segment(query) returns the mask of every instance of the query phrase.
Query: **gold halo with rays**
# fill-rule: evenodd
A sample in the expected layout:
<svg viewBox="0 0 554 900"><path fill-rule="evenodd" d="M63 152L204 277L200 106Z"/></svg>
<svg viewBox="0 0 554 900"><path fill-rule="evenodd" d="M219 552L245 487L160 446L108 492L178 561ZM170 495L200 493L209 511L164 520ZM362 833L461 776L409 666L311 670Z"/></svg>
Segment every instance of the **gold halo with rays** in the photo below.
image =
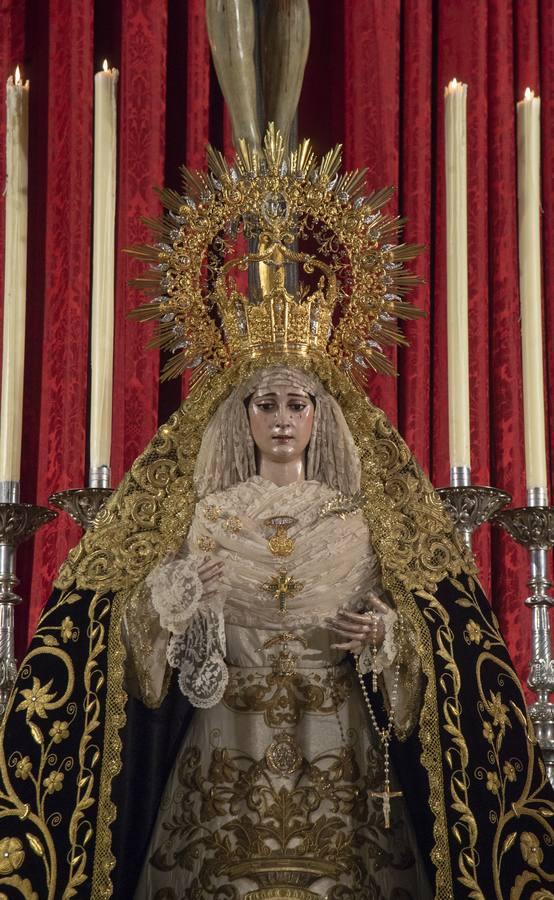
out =
<svg viewBox="0 0 554 900"><path fill-rule="evenodd" d="M425 314L405 300L407 292L421 280L403 265L421 251L422 246L396 242L405 221L382 210L393 194L392 187L365 194L366 169L340 173L341 149L338 145L318 160L308 139L301 142L295 150L286 153L280 133L270 124L260 155L242 141L233 163L209 146L207 172L182 169L184 194L165 189L159 193L167 211L161 220L148 222L157 239L154 245L133 247L129 251L150 266L133 284L151 296L150 301L129 313L140 320L157 320L158 326L152 344L172 353L161 378L171 378L190 368L193 388L214 373L248 358L271 357L276 351L294 356L325 355L361 389L365 388L369 371L395 373L384 347L407 343L398 326L398 319L413 319Z"/></svg>

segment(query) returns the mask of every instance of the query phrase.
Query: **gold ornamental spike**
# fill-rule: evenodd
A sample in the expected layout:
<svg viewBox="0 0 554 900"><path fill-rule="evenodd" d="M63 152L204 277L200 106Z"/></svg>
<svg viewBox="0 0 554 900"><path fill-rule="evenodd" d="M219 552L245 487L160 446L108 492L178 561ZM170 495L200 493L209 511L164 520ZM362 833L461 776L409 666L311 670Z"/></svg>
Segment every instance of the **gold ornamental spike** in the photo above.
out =
<svg viewBox="0 0 554 900"><path fill-rule="evenodd" d="M275 175L279 173L283 161L285 156L285 147L283 138L280 132L276 130L273 122L270 122L267 129L264 140L264 151L267 164L270 172Z"/></svg>
<svg viewBox="0 0 554 900"><path fill-rule="evenodd" d="M340 166L342 158L342 146L338 144L325 154L320 163L319 170L321 179L327 179L330 181L337 172Z"/></svg>
<svg viewBox="0 0 554 900"><path fill-rule="evenodd" d="M290 162L290 173L299 177L307 177L316 168L316 160L314 152L308 139L303 139L297 149L291 153Z"/></svg>

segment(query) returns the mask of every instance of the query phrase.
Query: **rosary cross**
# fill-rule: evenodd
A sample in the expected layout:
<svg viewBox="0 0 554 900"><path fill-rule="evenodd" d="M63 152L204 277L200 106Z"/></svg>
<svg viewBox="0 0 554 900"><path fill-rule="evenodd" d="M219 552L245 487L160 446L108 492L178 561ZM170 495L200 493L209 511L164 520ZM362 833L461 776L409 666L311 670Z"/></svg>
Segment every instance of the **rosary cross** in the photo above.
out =
<svg viewBox="0 0 554 900"><path fill-rule="evenodd" d="M287 600L289 596L293 597L304 588L303 582L295 581L293 577L288 575L285 570L281 570L277 575L263 585L263 589L272 594L274 598L279 604L279 612L284 615L287 611Z"/></svg>
<svg viewBox="0 0 554 900"><path fill-rule="evenodd" d="M385 828L390 828L390 819L391 807L390 802L391 798L394 798L403 796L402 791L391 791L387 783L383 792L370 791L370 797L377 799L381 799L383 804L383 811L385 823Z"/></svg>

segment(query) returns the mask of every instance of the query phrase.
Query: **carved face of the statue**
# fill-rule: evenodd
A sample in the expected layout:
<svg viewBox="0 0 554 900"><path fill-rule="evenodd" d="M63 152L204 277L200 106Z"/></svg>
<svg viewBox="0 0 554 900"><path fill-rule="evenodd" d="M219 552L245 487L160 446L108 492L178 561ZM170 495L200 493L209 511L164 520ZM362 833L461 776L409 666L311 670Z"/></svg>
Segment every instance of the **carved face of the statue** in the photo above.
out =
<svg viewBox="0 0 554 900"><path fill-rule="evenodd" d="M311 436L315 409L313 401L307 393L296 386L275 383L254 392L248 403L248 411L251 433L258 452L260 467L265 463L301 464L303 469L304 455Z"/></svg>

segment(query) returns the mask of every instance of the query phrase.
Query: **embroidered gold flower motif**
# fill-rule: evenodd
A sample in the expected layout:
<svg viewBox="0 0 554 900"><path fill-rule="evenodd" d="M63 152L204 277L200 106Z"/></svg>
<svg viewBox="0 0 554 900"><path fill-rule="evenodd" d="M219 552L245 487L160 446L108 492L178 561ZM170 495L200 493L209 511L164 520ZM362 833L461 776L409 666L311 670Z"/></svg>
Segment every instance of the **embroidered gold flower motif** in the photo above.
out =
<svg viewBox="0 0 554 900"><path fill-rule="evenodd" d="M482 631L480 625L474 621L475 620L470 619L467 625L466 629L466 633L469 641L474 643L479 644L482 638Z"/></svg>
<svg viewBox="0 0 554 900"><path fill-rule="evenodd" d="M217 521L221 515L221 511L219 507L213 506L209 506L204 509L204 516L208 521L213 522Z"/></svg>
<svg viewBox="0 0 554 900"><path fill-rule="evenodd" d="M62 789L64 776L63 773L55 771L51 773L43 780L43 784L47 791L47 793L52 794L56 791L60 791Z"/></svg>
<svg viewBox="0 0 554 900"><path fill-rule="evenodd" d="M74 624L70 617L66 616L62 621L60 630L61 634L62 641L65 643L72 639Z"/></svg>
<svg viewBox="0 0 554 900"><path fill-rule="evenodd" d="M243 524L241 520L238 516L228 516L223 523L223 529L227 532L234 534L238 533L242 530Z"/></svg>
<svg viewBox="0 0 554 900"><path fill-rule="evenodd" d="M515 767L509 762L506 762L503 767L503 771L508 781L513 782L516 780L517 775Z"/></svg>
<svg viewBox="0 0 554 900"><path fill-rule="evenodd" d="M492 743L494 739L494 732L491 724L488 720L483 723L483 735L485 739Z"/></svg>
<svg viewBox="0 0 554 900"><path fill-rule="evenodd" d="M17 762L15 770L15 774L17 778L21 778L22 780L26 780L29 776L32 770L32 764L29 756L24 756Z"/></svg>
<svg viewBox="0 0 554 900"><path fill-rule="evenodd" d="M21 841L17 838L13 837L7 837L0 840L0 875L10 875L22 865L25 855Z"/></svg>
<svg viewBox="0 0 554 900"><path fill-rule="evenodd" d="M491 700L487 704L488 710L492 717L493 725L500 727L502 733L504 732L507 724L509 724L508 707L502 703L501 693L496 693L490 692Z"/></svg>
<svg viewBox="0 0 554 900"><path fill-rule="evenodd" d="M198 546L201 551L206 552L211 552L215 551L216 547L216 542L214 538L207 536L202 536L198 538Z"/></svg>
<svg viewBox="0 0 554 900"><path fill-rule="evenodd" d="M69 737L69 724L68 722L56 720L53 723L49 733L55 743L59 743L63 740Z"/></svg>
<svg viewBox="0 0 554 900"><path fill-rule="evenodd" d="M536 868L540 866L543 860L544 856L542 848L540 846L539 840L536 835L530 832L523 832L520 839L520 848L523 859L532 867Z"/></svg>
<svg viewBox="0 0 554 900"><path fill-rule="evenodd" d="M487 772L487 779L486 788L494 794L498 794L500 786L500 782L498 774L495 772Z"/></svg>
<svg viewBox="0 0 554 900"><path fill-rule="evenodd" d="M210 766L208 776L215 784L230 781L238 775L238 767L227 749L214 749Z"/></svg>
<svg viewBox="0 0 554 900"><path fill-rule="evenodd" d="M16 711L25 710L27 722L35 714L42 718L46 718L46 710L50 708L51 702L57 697L55 693L49 694L48 692L53 682L52 678L45 686L41 686L39 679L33 676L33 684L32 688L20 690L24 698L16 708Z"/></svg>

